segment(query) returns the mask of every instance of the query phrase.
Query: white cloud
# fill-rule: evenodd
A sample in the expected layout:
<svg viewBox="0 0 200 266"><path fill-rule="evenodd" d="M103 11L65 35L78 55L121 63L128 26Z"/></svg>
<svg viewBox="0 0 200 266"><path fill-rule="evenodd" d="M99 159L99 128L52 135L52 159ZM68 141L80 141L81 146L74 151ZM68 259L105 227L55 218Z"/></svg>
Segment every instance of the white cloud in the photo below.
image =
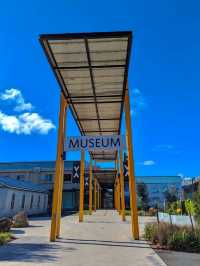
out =
<svg viewBox="0 0 200 266"><path fill-rule="evenodd" d="M182 173L178 173L177 176L181 176L179 177L184 178L184 174Z"/></svg>
<svg viewBox="0 0 200 266"><path fill-rule="evenodd" d="M12 133L29 135L34 132L41 134L47 134L50 130L55 128L55 125L50 121L52 120L42 118L38 113L24 113L18 116L12 115L8 115L0 111L0 126L4 131Z"/></svg>
<svg viewBox="0 0 200 266"><path fill-rule="evenodd" d="M133 95L141 95L141 91L137 88L136 87L133 91Z"/></svg>
<svg viewBox="0 0 200 266"><path fill-rule="evenodd" d="M143 162L143 165L148 166L155 165L155 161L151 160L147 160Z"/></svg>
<svg viewBox="0 0 200 266"><path fill-rule="evenodd" d="M136 88L132 91L131 91L130 95L131 99L131 115L133 114L137 114L139 112L143 110L147 107L147 104L145 99L141 92L138 88Z"/></svg>
<svg viewBox="0 0 200 266"><path fill-rule="evenodd" d="M138 163L138 164L146 166L150 166L155 165L155 161L151 160L145 160L145 161Z"/></svg>
<svg viewBox="0 0 200 266"><path fill-rule="evenodd" d="M32 110L33 108L32 104L28 102L26 103L22 94L20 90L13 88L9 89L7 89L0 95L0 99L5 101L7 100L11 100L15 101L16 105L14 109L14 110L18 112L27 110L28 111Z"/></svg>
<svg viewBox="0 0 200 266"><path fill-rule="evenodd" d="M13 88L11 89L6 89L4 93L1 94L0 98L3 100L10 100L15 99L21 95L21 92L18 90Z"/></svg>
<svg viewBox="0 0 200 266"><path fill-rule="evenodd" d="M5 114L0 111L0 125L2 129L2 130L12 133L16 132L17 133L19 131L20 127L19 121L17 117L16 116L8 115Z"/></svg>
<svg viewBox="0 0 200 266"><path fill-rule="evenodd" d="M169 144L158 144L160 145L156 145L153 149L153 151L158 151L159 152L173 150L174 146Z"/></svg>

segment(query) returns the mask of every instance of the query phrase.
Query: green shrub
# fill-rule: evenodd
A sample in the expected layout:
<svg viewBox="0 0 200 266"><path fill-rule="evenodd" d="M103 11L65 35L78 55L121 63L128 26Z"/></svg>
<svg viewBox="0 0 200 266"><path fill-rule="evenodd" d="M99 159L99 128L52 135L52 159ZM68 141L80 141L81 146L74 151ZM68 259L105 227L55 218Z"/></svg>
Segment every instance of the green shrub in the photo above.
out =
<svg viewBox="0 0 200 266"><path fill-rule="evenodd" d="M144 235L145 239L152 242L152 243L156 243L158 241L157 236L158 231L158 227L156 223L148 223L145 227L144 231Z"/></svg>
<svg viewBox="0 0 200 266"><path fill-rule="evenodd" d="M166 247L172 250L181 251L196 252L200 252L200 228L198 228L192 229L192 227L172 225L167 223L150 223L145 226L145 230L144 235L145 239L149 241L153 244L158 244L162 247Z"/></svg>
<svg viewBox="0 0 200 266"><path fill-rule="evenodd" d="M189 229L191 228L179 228L179 230L175 231L170 237L168 241L169 248L177 251L181 251L186 250L190 252L200 252L200 235L197 229L196 231Z"/></svg>
<svg viewBox="0 0 200 266"><path fill-rule="evenodd" d="M176 201L169 203L168 202L167 211L169 214L173 214L177 215L181 214L182 210L181 202L177 200L178 201Z"/></svg>
<svg viewBox="0 0 200 266"><path fill-rule="evenodd" d="M5 233L0 233L0 245L2 245L10 241L12 237L11 233L7 232L3 232Z"/></svg>
<svg viewBox="0 0 200 266"><path fill-rule="evenodd" d="M145 216L146 214L147 213L143 210L139 210L138 213L139 216Z"/></svg>
<svg viewBox="0 0 200 266"><path fill-rule="evenodd" d="M195 194L194 192L193 198L195 210L195 214L193 215L195 215L195 219L200 226L200 192L196 192Z"/></svg>

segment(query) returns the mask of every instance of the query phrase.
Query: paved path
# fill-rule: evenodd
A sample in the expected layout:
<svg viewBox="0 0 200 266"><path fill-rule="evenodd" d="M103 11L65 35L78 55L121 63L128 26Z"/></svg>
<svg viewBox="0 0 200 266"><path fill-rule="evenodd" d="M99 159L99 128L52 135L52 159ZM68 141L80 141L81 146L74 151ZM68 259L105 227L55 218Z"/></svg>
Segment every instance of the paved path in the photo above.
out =
<svg viewBox="0 0 200 266"><path fill-rule="evenodd" d="M116 211L109 211L101 210L90 216L86 216L83 223L78 223L78 216L67 216L62 219L62 229L61 238L55 243L48 242L50 221L49 218L36 218L31 221L31 227L24 229L14 229L15 233L18 239L0 248L0 266L11 266L47 265L92 266L164 266L165 264L153 250L143 241L133 241L130 237L130 222L121 222L120 218ZM140 218L141 229L144 227L145 219Z"/></svg>
<svg viewBox="0 0 200 266"><path fill-rule="evenodd" d="M169 251L161 250L157 250L159 251L156 251L163 260L169 266L199 266L200 264L200 254L194 253Z"/></svg>

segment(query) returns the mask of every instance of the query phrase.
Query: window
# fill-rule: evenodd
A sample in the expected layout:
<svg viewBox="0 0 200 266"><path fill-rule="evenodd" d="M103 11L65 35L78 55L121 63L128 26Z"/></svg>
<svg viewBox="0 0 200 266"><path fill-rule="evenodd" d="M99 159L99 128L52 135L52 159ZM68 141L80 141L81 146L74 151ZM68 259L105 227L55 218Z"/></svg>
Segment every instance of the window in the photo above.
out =
<svg viewBox="0 0 200 266"><path fill-rule="evenodd" d="M64 174L64 182L71 182L71 174Z"/></svg>
<svg viewBox="0 0 200 266"><path fill-rule="evenodd" d="M32 194L31 198L30 209L32 209L33 205L34 196Z"/></svg>
<svg viewBox="0 0 200 266"><path fill-rule="evenodd" d="M25 180L25 176L23 175L18 175L17 177L17 181L18 180L24 181Z"/></svg>
<svg viewBox="0 0 200 266"><path fill-rule="evenodd" d="M39 195L37 204L37 208L40 208L40 195Z"/></svg>
<svg viewBox="0 0 200 266"><path fill-rule="evenodd" d="M47 180L50 182L52 182L52 174L48 174L47 176Z"/></svg>
<svg viewBox="0 0 200 266"><path fill-rule="evenodd" d="M21 208L24 209L25 205L25 195L23 195L22 200Z"/></svg>
<svg viewBox="0 0 200 266"><path fill-rule="evenodd" d="M15 193L13 193L12 196L11 200L11 204L10 208L13 209L14 209L15 199Z"/></svg>
<svg viewBox="0 0 200 266"><path fill-rule="evenodd" d="M44 175L40 175L40 179L43 181L48 182L52 182L52 174L42 174Z"/></svg>

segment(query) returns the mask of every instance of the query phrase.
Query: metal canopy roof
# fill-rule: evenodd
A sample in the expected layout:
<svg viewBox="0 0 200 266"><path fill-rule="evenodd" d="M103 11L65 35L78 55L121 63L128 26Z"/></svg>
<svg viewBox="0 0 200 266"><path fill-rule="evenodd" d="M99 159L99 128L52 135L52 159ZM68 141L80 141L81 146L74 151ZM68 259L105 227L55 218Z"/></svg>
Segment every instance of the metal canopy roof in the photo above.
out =
<svg viewBox="0 0 200 266"><path fill-rule="evenodd" d="M116 169L96 169L98 170L93 170L94 176L96 177L100 184L101 185L105 186L106 185L113 185L115 181L117 172Z"/></svg>
<svg viewBox="0 0 200 266"><path fill-rule="evenodd" d="M120 134L120 129L127 78L132 36L131 32L111 32L109 33L88 33L41 35L40 40L53 71L66 98L69 102L72 113L82 135L113 135ZM116 151L92 151L90 153L92 158L98 160L115 160L116 156Z"/></svg>

